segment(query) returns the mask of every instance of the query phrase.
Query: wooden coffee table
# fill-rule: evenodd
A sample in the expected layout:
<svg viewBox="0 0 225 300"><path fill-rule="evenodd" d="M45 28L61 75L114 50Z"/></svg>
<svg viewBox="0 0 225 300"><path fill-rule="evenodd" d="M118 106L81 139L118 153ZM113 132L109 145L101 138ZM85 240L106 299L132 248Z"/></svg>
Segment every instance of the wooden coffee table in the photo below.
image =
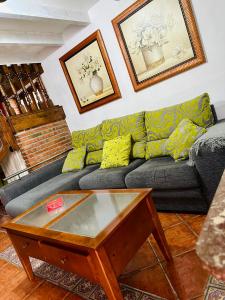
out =
<svg viewBox="0 0 225 300"><path fill-rule="evenodd" d="M34 279L29 257L34 257L85 277L89 280L100 284L104 289L108 299L118 300L123 299L117 279L127 264L148 237L152 233L167 261L172 260L171 256L157 213L150 195L151 189L126 189L122 190L96 190L68 191L54 195L42 201L4 226L10 238L30 281ZM63 206L48 213L47 205L56 199L63 200Z"/></svg>

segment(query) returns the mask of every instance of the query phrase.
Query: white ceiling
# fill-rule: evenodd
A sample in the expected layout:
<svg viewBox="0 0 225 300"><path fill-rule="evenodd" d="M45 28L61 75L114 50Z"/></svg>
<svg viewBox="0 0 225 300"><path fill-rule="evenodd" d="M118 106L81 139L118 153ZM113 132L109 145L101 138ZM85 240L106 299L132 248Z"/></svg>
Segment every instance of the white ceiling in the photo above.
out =
<svg viewBox="0 0 225 300"><path fill-rule="evenodd" d="M75 32L80 28L89 24L90 22L88 11L98 0L13 0L8 0L4 3L0 3L0 64L6 64L26 62L38 62L44 58L59 47L65 42L64 35L67 29L71 29Z"/></svg>

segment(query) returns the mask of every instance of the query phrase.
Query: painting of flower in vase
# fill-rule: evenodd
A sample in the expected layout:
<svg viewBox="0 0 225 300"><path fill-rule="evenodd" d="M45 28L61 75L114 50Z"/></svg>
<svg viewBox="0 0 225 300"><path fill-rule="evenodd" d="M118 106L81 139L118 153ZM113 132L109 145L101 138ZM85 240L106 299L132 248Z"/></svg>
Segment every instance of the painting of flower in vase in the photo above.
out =
<svg viewBox="0 0 225 300"><path fill-rule="evenodd" d="M192 10L190 5L190 1L184 0L144 0L136 2L130 7L112 21L122 51L135 89L138 90L158 82L204 62L205 60L198 33Z"/></svg>
<svg viewBox="0 0 225 300"><path fill-rule="evenodd" d="M120 98L120 93L112 67L106 51L100 31L96 31L91 35L63 56L60 60L62 66L79 111L81 113L89 110L113 100Z"/></svg>

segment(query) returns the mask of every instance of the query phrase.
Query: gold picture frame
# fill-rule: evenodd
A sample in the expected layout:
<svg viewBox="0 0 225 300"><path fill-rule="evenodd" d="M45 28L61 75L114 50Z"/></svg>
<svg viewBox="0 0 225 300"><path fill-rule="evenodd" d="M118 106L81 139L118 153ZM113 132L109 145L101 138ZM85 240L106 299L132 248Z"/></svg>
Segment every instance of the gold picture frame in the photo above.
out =
<svg viewBox="0 0 225 300"><path fill-rule="evenodd" d="M113 26L135 91L138 91L142 89L155 84L201 64L206 61L195 19L191 5L189 0L138 0L115 18L112 21Z"/></svg>

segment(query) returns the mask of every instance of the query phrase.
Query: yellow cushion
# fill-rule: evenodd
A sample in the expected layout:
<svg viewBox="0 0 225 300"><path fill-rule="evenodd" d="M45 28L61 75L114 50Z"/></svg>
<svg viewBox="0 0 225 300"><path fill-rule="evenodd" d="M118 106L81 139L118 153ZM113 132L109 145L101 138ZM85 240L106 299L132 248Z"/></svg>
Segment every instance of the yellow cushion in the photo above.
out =
<svg viewBox="0 0 225 300"><path fill-rule="evenodd" d="M183 160L188 158L189 156L189 151L191 147L198 138L202 135L207 132L207 130L194 124L191 120L187 119L183 119L179 124L177 127L170 136L166 143L166 148L170 153L171 156L176 160Z"/></svg>
<svg viewBox="0 0 225 300"><path fill-rule="evenodd" d="M102 159L102 150L96 150L98 151L94 151L87 153L86 160L86 165L90 165L94 164L101 163Z"/></svg>
<svg viewBox="0 0 225 300"><path fill-rule="evenodd" d="M166 149L166 145L167 139L164 139L160 140L147 142L146 147L146 154L145 156L146 160L156 157L159 157L166 156L170 155L169 151Z"/></svg>
<svg viewBox="0 0 225 300"><path fill-rule="evenodd" d="M102 169L109 168L127 166L129 163L129 159L131 151L131 135L129 134L125 136L120 136L114 139L107 141L104 142L103 151L102 161L101 166Z"/></svg>
<svg viewBox="0 0 225 300"><path fill-rule="evenodd" d="M66 158L62 169L62 173L65 173L74 171L79 170L84 168L84 164L86 153L86 146L71 150L68 154Z"/></svg>
<svg viewBox="0 0 225 300"><path fill-rule="evenodd" d="M145 158L146 145L146 141L142 140L144 141L139 141L134 143L132 149L132 158Z"/></svg>

